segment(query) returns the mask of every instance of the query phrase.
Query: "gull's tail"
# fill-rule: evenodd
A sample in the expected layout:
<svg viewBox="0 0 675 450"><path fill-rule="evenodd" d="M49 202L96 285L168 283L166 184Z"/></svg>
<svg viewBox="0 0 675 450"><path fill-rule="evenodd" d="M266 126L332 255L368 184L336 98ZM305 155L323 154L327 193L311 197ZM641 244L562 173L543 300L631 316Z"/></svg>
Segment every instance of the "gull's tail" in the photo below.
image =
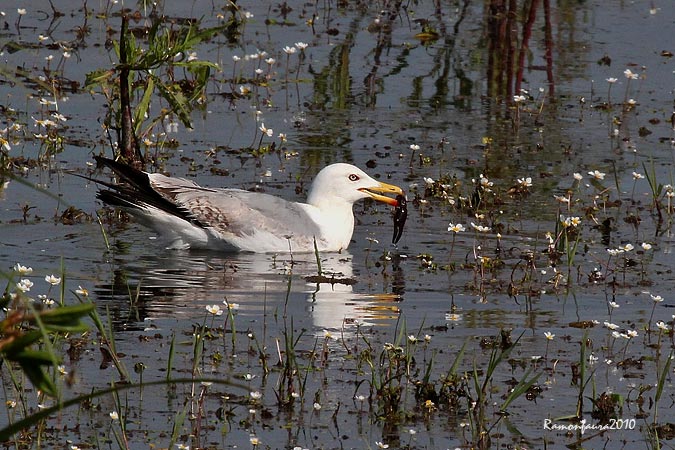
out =
<svg viewBox="0 0 675 450"><path fill-rule="evenodd" d="M201 228L206 228L191 212L164 196L153 187L149 174L125 164L100 156L95 156L98 165L110 168L119 179L119 183L111 183L100 180L91 179L95 182L108 188L99 190L96 197L107 205L123 208L133 215L148 219L158 211L186 221Z"/></svg>

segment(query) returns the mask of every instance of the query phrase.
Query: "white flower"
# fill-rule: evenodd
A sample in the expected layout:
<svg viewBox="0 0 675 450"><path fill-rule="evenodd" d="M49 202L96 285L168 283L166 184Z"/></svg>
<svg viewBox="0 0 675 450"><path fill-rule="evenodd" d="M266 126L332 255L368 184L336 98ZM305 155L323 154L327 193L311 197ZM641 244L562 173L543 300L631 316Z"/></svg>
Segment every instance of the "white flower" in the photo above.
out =
<svg viewBox="0 0 675 450"><path fill-rule="evenodd" d="M606 174L597 170L592 171L588 172L589 175L597 180L604 180Z"/></svg>
<svg viewBox="0 0 675 450"><path fill-rule="evenodd" d="M636 180L645 178L643 177L645 176L641 174L636 172L632 172L633 178Z"/></svg>
<svg viewBox="0 0 675 450"><path fill-rule="evenodd" d="M251 391L250 394L251 399L256 400L258 400L262 398L262 393L259 391Z"/></svg>
<svg viewBox="0 0 675 450"><path fill-rule="evenodd" d="M650 296L654 302L659 303L664 301L663 297L659 295L656 295L650 294Z"/></svg>
<svg viewBox="0 0 675 450"><path fill-rule="evenodd" d="M608 303L611 308L619 308L620 306L619 304L613 301L611 301Z"/></svg>
<svg viewBox="0 0 675 450"><path fill-rule="evenodd" d="M45 277L45 281L53 286L60 284L61 280L61 278L55 276L55 275L52 274Z"/></svg>
<svg viewBox="0 0 675 450"><path fill-rule="evenodd" d="M61 122L66 122L67 120L67 118L63 115L57 112L55 112L51 114L55 119Z"/></svg>
<svg viewBox="0 0 675 450"><path fill-rule="evenodd" d="M623 72L625 76L625 77L629 79L636 79L638 78L638 74L634 73L629 69L627 69Z"/></svg>
<svg viewBox="0 0 675 450"><path fill-rule="evenodd" d="M572 216L574 217L568 217L562 220L564 227L576 227L581 223L581 219L577 216Z"/></svg>
<svg viewBox="0 0 675 450"><path fill-rule="evenodd" d="M427 177L422 178L424 179L426 185L433 185L435 182L433 178Z"/></svg>
<svg viewBox="0 0 675 450"><path fill-rule="evenodd" d="M532 178L530 177L526 177L528 178L521 178L517 179L517 183L523 187L531 187L532 185Z"/></svg>
<svg viewBox="0 0 675 450"><path fill-rule="evenodd" d="M318 411L322 408L321 404L317 403L319 402L314 402L313 405L314 410Z"/></svg>
<svg viewBox="0 0 675 450"><path fill-rule="evenodd" d="M626 333L629 339L630 338L634 338L638 336L638 332L635 330L628 330Z"/></svg>
<svg viewBox="0 0 675 450"><path fill-rule="evenodd" d="M75 291L76 294L84 297L88 297L89 293L87 289L82 287L78 285L78 289L76 290Z"/></svg>
<svg viewBox="0 0 675 450"><path fill-rule="evenodd" d="M664 331L668 331L669 329L668 325L664 322L663 321L660 321L656 322L656 326L661 330Z"/></svg>
<svg viewBox="0 0 675 450"><path fill-rule="evenodd" d="M606 81L611 84L613 84L617 82L618 81L617 78L611 77L609 78L607 78Z"/></svg>
<svg viewBox="0 0 675 450"><path fill-rule="evenodd" d="M219 316L223 314L223 310L221 309L219 305L214 305L208 305L206 306L206 310L213 315L218 316Z"/></svg>
<svg viewBox="0 0 675 450"><path fill-rule="evenodd" d="M447 231L457 233L465 231L465 229L463 225L458 223L458 224L449 223Z"/></svg>
<svg viewBox="0 0 675 450"><path fill-rule="evenodd" d="M30 291L31 287L33 286L33 282L28 279L21 279L16 285L18 290L23 291L21 292L26 292Z"/></svg>
<svg viewBox="0 0 675 450"><path fill-rule="evenodd" d="M476 223L471 222L471 225L476 231L481 232L488 232L492 229L491 228L486 226L480 225L474 224Z"/></svg>
<svg viewBox="0 0 675 450"><path fill-rule="evenodd" d="M238 303L230 302L226 299L224 301L223 299L223 304L230 310L234 310L239 309L239 305Z"/></svg>
<svg viewBox="0 0 675 450"><path fill-rule="evenodd" d="M574 173L573 176L576 181L581 181L583 178L583 176L579 173Z"/></svg>
<svg viewBox="0 0 675 450"><path fill-rule="evenodd" d="M380 448L384 449L389 448L389 445L384 443L380 441L376 441L375 443L378 448Z"/></svg>
<svg viewBox="0 0 675 450"><path fill-rule="evenodd" d="M605 321L603 324L605 327L613 331L618 330L620 327L618 325Z"/></svg>
<svg viewBox="0 0 675 450"><path fill-rule="evenodd" d="M13 266L13 270L17 272L21 275L27 275L31 273L32 273L33 269L31 267L27 267L20 264L21 263L16 263L14 267Z"/></svg>
<svg viewBox="0 0 675 450"><path fill-rule="evenodd" d="M303 42L296 42L295 45L299 50L303 50L307 48L308 46L308 44Z"/></svg>
<svg viewBox="0 0 675 450"><path fill-rule="evenodd" d="M420 149L420 146L417 144L410 144L410 149L414 151L416 151Z"/></svg>
<svg viewBox="0 0 675 450"><path fill-rule="evenodd" d="M25 8L18 8L17 11L18 14L21 15L25 15L26 13L27 12Z"/></svg>
<svg viewBox="0 0 675 450"><path fill-rule="evenodd" d="M266 128L264 123L262 123L260 127L260 130L269 137L273 136L273 129L269 128L271 129Z"/></svg>
<svg viewBox="0 0 675 450"><path fill-rule="evenodd" d="M296 53L296 49L295 47L285 46L283 49L284 52L289 55Z"/></svg>
<svg viewBox="0 0 675 450"><path fill-rule="evenodd" d="M408 338L409 342L414 343L416 343L418 341L417 337L411 334L411 335L408 336Z"/></svg>
<svg viewBox="0 0 675 450"><path fill-rule="evenodd" d="M526 99L526 97L522 95L514 95L513 97L513 101L516 103L520 103L525 101Z"/></svg>
<svg viewBox="0 0 675 450"><path fill-rule="evenodd" d="M254 446L256 446L260 444L260 439L254 436L251 436L250 439L250 443Z"/></svg>
<svg viewBox="0 0 675 450"><path fill-rule="evenodd" d="M545 336L547 340L553 340L555 336L555 335L548 331L546 331L545 333L544 331L544 336Z"/></svg>
<svg viewBox="0 0 675 450"><path fill-rule="evenodd" d="M119 420L119 416L117 412L115 411L113 411L109 413L110 418L114 421L115 421Z"/></svg>
<svg viewBox="0 0 675 450"><path fill-rule="evenodd" d="M489 179L482 174L480 174L479 178L479 182L481 186L487 190L489 193L490 189L487 189L491 187L492 187L494 183L490 181L489 180Z"/></svg>

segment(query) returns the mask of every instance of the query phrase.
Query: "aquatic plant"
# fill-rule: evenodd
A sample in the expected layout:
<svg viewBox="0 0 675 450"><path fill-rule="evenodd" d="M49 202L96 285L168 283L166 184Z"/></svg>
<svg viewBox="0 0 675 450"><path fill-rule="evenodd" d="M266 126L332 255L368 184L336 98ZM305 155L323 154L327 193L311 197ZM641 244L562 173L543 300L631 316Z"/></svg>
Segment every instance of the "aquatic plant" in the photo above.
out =
<svg viewBox="0 0 675 450"><path fill-rule="evenodd" d="M123 13L120 40L114 46L119 63L112 69L99 69L88 74L85 87L90 90L99 89L108 102L107 115L104 123L109 133L113 131L117 132L117 138L110 141L129 163L142 157L140 143L147 140L157 126L161 125L175 114L186 128L192 128L191 112L204 98L204 91L212 69L219 69L216 64L196 57L195 46L218 32L229 28L229 24L217 27L202 29L199 24L190 22L181 25L176 29L161 16L153 18L152 24L147 30L147 46L141 46L129 28L129 17ZM154 117L150 116L151 106L156 92L171 108L160 108L160 113ZM174 76L181 71L185 77L179 80ZM134 107L132 103L134 98L138 99Z"/></svg>

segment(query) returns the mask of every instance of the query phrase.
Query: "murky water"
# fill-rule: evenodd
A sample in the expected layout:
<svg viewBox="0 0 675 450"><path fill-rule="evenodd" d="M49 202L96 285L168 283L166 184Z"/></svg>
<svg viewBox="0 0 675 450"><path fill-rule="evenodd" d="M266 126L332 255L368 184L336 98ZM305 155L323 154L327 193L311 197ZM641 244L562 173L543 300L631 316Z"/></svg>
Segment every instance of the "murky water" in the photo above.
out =
<svg viewBox="0 0 675 450"><path fill-rule="evenodd" d="M48 2L7 2L0 5L2 127L24 126L8 135L7 162L16 178L0 189L0 263L6 272L17 262L34 267L35 295L48 291L43 276L65 270L68 291L85 286L102 316L110 317L121 359L138 383L134 365L144 363L143 381L164 380L173 339L175 377L189 377L193 369L193 328L204 324L211 328L198 373L245 387L205 386L200 404L188 385L148 387L122 394L129 446L249 447L253 435L267 448L430 448L474 447L471 401L427 407L413 386L433 360L431 379L438 390L464 344L459 373L469 373L469 397L476 396L472 376L485 377L491 350L490 339L509 329L517 344L495 372L488 391L487 421L493 446L564 448L568 444L629 449L646 440L656 416L655 389L673 346L671 202L663 185L673 184L672 121L675 76L670 37L675 35L675 13L669 0L646 2L563 2L538 4L528 48L522 52L522 101L505 67L510 49L516 74L521 47L509 48L491 27L510 26L521 43L525 13L513 24L488 21L488 2L287 2L288 12L269 2L239 2L239 7L251 13L234 45L222 33L196 49L196 57L217 63L223 70L212 73L205 102L191 117L194 129L188 130L173 116L150 136L148 154L160 156L161 170L211 186L251 188L301 201L314 174L329 162L346 161L409 191L410 217L399 247L391 247L391 214L388 208L364 202L355 206L357 225L348 253L321 255L321 269L337 283L316 283L318 266L314 255L228 255L165 250L152 233L135 224L114 222L95 199L96 185L68 172L110 179L90 166L93 154L113 155L102 123L107 104L101 92L81 90L88 72L110 67L115 58L105 40L118 38L120 4L59 2L57 18ZM109 396L97 399L93 408L71 408L47 421L46 445L115 446L119 424L107 415L120 407ZM620 394L623 407L614 418L631 420L629 429L572 431L546 429L543 422L575 414L580 390L577 375L582 340L587 343L583 419L598 425L590 399L604 392ZM368 391L389 358L378 359L386 342L403 346L415 359L397 420L382 414L380 397ZM77 376L65 397L103 388L120 377L111 365L101 369L95 334L90 334L80 359L66 359L66 370ZM304 398L292 408L278 408L275 390L283 372L274 365L288 353L283 338L292 334L305 376ZM201 18L203 27L220 25L221 3L194 1L163 5L166 16ZM35 160L47 150L37 123L57 111L68 119L58 125L64 148L36 168L19 157ZM581 218L577 251L553 258L548 240L562 230L559 216ZM511 403L505 417L497 414L514 382L538 373L535 390ZM671 367L658 405L657 426L674 422ZM79 86L55 96L40 77L54 74ZM210 316L205 307L225 301L238 304L234 315ZM69 205L101 220L62 220ZM650 179L661 186L662 221L653 206ZM468 208L482 173L486 179L479 208ZM615 337L603 322L618 324L620 332L637 331L637 338ZM426 20L439 39L426 41L416 38ZM248 148L276 143L276 151L257 157ZM3 401L17 397L3 370ZM300 41L310 45L302 52L287 55L282 49ZM272 371L266 376L257 355L264 346ZM21 416L16 408L0 416L0 426ZM276 63L244 57L264 50ZM263 85L234 81L270 75ZM447 224L462 223L467 230L453 234ZM369 368L365 354L370 353L381 370ZM263 122L275 135L260 140ZM662 445L672 445L672 436L661 430ZM516 179L532 178L526 193ZM591 329L578 328L581 321L598 321ZM471 222L491 228L486 233L472 229ZM143 18L130 24L134 29L149 25ZM262 392L261 400L250 399L249 390ZM29 408L37 409L37 398L29 395ZM601 181L588 173L596 170L605 174ZM156 102L152 113L168 105ZM624 250L612 257L607 248Z"/></svg>

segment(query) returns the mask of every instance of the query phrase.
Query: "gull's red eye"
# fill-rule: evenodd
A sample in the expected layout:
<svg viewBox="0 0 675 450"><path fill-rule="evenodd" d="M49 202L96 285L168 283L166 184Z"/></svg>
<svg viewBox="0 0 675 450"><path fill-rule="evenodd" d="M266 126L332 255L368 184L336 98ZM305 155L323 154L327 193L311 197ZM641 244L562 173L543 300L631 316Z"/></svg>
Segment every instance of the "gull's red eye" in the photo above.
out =
<svg viewBox="0 0 675 450"><path fill-rule="evenodd" d="M355 174L350 174L349 176L349 180L352 181L357 181L359 180L359 176Z"/></svg>

